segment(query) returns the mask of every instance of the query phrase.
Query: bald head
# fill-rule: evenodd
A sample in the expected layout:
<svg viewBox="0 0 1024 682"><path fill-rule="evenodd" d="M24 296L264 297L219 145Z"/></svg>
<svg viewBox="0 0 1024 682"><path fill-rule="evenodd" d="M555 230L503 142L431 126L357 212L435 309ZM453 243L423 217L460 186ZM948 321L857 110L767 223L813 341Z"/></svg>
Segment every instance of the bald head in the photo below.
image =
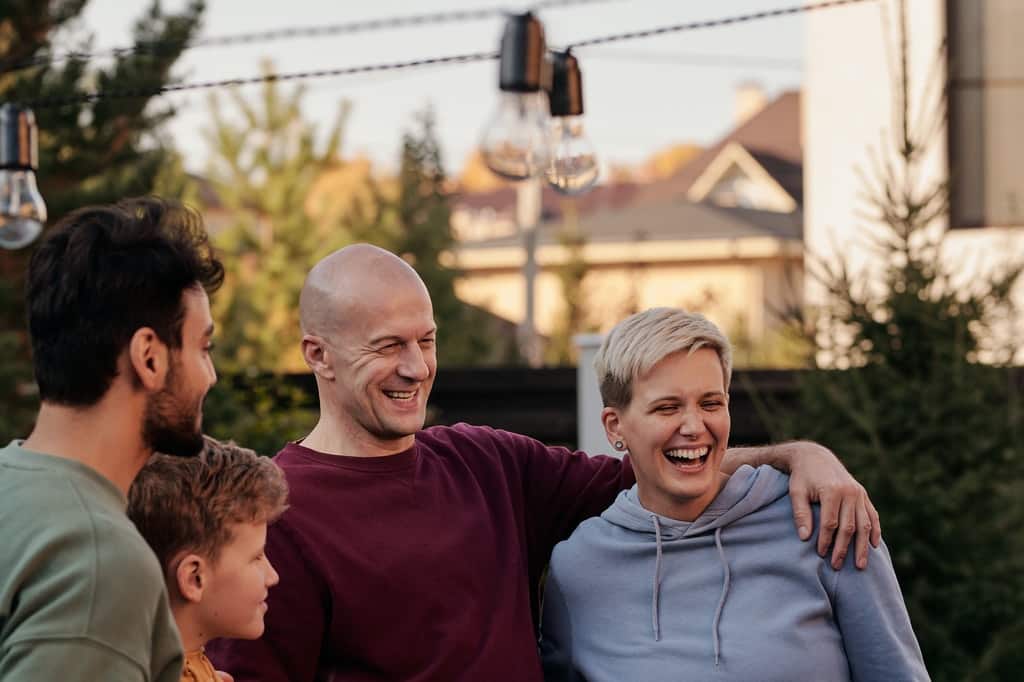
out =
<svg viewBox="0 0 1024 682"><path fill-rule="evenodd" d="M300 297L300 320L303 333L325 336L338 329L352 313L361 308L375 308L377 303L401 291L413 291L429 298L426 287L417 273L408 263L389 251L369 244L355 244L341 249L325 257L313 267L307 276Z"/></svg>
<svg viewBox="0 0 1024 682"><path fill-rule="evenodd" d="M320 402L320 420L307 439L309 446L328 453L373 456L395 454L412 446L415 434L425 423L427 402L436 372L436 326L428 290L413 268L393 254L374 246L360 244L343 248L320 261L308 274L300 299L303 357L315 376Z"/></svg>

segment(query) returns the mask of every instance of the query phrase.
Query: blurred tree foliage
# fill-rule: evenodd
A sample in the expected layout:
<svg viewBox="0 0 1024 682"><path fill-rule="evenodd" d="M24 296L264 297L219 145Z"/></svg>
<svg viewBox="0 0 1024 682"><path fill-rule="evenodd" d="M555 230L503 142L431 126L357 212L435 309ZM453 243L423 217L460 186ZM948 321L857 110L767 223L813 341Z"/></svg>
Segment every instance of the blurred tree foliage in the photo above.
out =
<svg viewBox="0 0 1024 682"><path fill-rule="evenodd" d="M815 439L838 452L855 476L868 488L881 516L885 536L927 666L935 680L1016 680L1024 663L1024 410L1021 383L1009 369L1019 339L1012 290L1021 278L1021 266L1012 264L965 283L942 260L944 231L934 229L948 213L946 184L921 181L929 138L916 135L907 123L906 68L894 79L900 92L894 150L880 158L865 178L868 215L882 228L876 244L877 258L885 265L880 279L860 279L843 264L820 268L829 295L814 324L805 327L823 366L801 376L799 410L786 416L783 436Z"/></svg>
<svg viewBox="0 0 1024 682"><path fill-rule="evenodd" d="M654 153L641 165L637 172L640 177L650 180L654 180L668 178L675 174L701 153L703 149L696 145L688 143L681 143L669 146Z"/></svg>
<svg viewBox="0 0 1024 682"><path fill-rule="evenodd" d="M566 262L557 268L556 273L561 287L563 302L562 312L545 350L545 360L548 364L561 365L575 365L577 355L573 339L576 334L595 331L597 327L590 322L590 311L587 305L588 298L585 283L588 268L584 255L586 239L581 230L577 202L571 198L565 198L562 203L563 224L558 233L559 244L566 250L567 256Z"/></svg>
<svg viewBox="0 0 1024 682"><path fill-rule="evenodd" d="M311 190L322 175L344 164L341 156L342 136L349 107L343 102L324 142L318 141L317 126L304 118L301 106L305 90L301 85L286 93L279 83L269 80L253 100L234 88L226 94L229 107L217 92L210 96L211 126L203 132L211 153L207 173L217 205L205 206L214 242L221 252L227 271L226 283L212 303L218 331L219 366L225 373L305 371L301 355L298 309L299 294L307 272L322 257L353 240L349 215L313 216L306 206ZM214 225L214 214L224 215L225 226ZM265 73L272 73L272 66L264 64Z"/></svg>
<svg viewBox="0 0 1024 682"><path fill-rule="evenodd" d="M79 19L88 0L8 0L0 2L0 101L31 102L69 98L94 90L152 91L177 80L170 73L186 43L198 32L204 2L192 0L178 13L165 13L155 1L136 20L133 35L136 52L90 62L74 55L50 61L51 56L88 52L94 41ZM34 108L39 130L39 187L48 205L50 225L73 208L92 203L109 203L128 196L150 193L163 182L170 182L177 163L175 153L162 129L175 110L166 98L130 97ZM23 280L31 248L0 252L0 440L28 434L36 408L24 319Z"/></svg>
<svg viewBox="0 0 1024 682"><path fill-rule="evenodd" d="M264 455L273 455L287 443L305 437L315 424L319 414L314 397L288 377L262 375L252 376L240 374L225 376L211 389L204 404L204 430L214 437L233 440Z"/></svg>
<svg viewBox="0 0 1024 682"><path fill-rule="evenodd" d="M512 328L483 310L465 303L456 296L455 283L459 273L452 256L455 240L451 227L451 199L432 113L429 109L417 115L415 128L403 135L400 167L397 185L391 192L379 194L380 206L376 220L368 225L362 237L401 256L416 269L429 290L438 327L438 356L441 366L467 366L516 362L518 357Z"/></svg>

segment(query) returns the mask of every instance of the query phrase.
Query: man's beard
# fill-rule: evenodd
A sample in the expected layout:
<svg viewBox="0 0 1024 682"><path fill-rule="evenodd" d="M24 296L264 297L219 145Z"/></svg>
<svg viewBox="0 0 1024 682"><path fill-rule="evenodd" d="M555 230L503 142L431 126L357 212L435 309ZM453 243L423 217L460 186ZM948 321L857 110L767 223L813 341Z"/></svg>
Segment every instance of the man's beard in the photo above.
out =
<svg viewBox="0 0 1024 682"><path fill-rule="evenodd" d="M197 416L201 413L202 396L192 408L174 391L178 388L173 364L168 373L165 387L148 401L144 417L143 430L143 441L151 449L160 453L183 457L193 457L199 454L205 444Z"/></svg>

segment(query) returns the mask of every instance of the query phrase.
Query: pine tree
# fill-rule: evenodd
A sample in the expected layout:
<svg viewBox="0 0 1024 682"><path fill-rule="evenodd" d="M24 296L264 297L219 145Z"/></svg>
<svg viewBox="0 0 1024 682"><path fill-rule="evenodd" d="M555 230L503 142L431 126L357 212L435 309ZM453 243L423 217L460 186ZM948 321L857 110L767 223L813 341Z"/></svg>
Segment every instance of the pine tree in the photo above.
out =
<svg viewBox="0 0 1024 682"><path fill-rule="evenodd" d="M383 210L378 221L365 234L366 239L402 256L416 269L430 292L439 332L438 355L442 366L474 365L515 360L514 339L500 334L484 312L461 301L454 292L459 271L446 261L455 244L450 222L451 213L448 187L432 112L428 109L417 117L417 130L404 134L397 196L390 200L382 198Z"/></svg>
<svg viewBox="0 0 1024 682"><path fill-rule="evenodd" d="M298 299L306 273L322 257L353 240L345 215L334 215L333 219L315 219L307 204L312 188L325 173L344 164L341 158L342 134L349 107L342 105L324 144L318 144L316 125L304 119L302 112L303 87L299 86L286 93L277 82L268 81L254 102L234 89L226 95L240 122L230 121L221 97L214 94L210 99L212 126L204 132L212 152L207 176L232 223L213 238L223 254L227 273L225 285L214 301L214 316L221 333L219 340L219 364L226 372L303 371L307 369L301 356ZM272 66L264 64L265 72L272 73Z"/></svg>
<svg viewBox="0 0 1024 682"><path fill-rule="evenodd" d="M204 5L201 0L193 0L181 14L165 14L157 1L136 21L134 32L136 51L109 59L88 61L74 57L46 61L49 57L65 55L71 45L54 46L52 42L56 33L71 25L87 4L87 0L17 0L0 4L5 35L0 48L0 63L5 65L0 76L0 97L5 101L31 102L70 98L90 90L148 92L177 81L170 72L188 41L197 33ZM39 128L39 187L47 202L51 224L69 210L88 204L103 203L151 192L162 167L173 152L160 127L175 114L168 99L149 97L120 97L60 106L40 106L34 110ZM74 51L87 52L92 46L91 36Z"/></svg>
<svg viewBox="0 0 1024 682"><path fill-rule="evenodd" d="M53 56L73 51L88 52L93 42L88 34L76 42L70 30L88 0L7 0L0 3L0 100L25 103L71 98L90 90L153 91L176 80L170 74L186 43L197 33L204 3L194 0L180 13L168 14L155 1L136 22L133 39L138 50L106 61L88 61L79 57L51 60ZM126 197L152 192L175 154L162 133L162 126L175 112L170 102L161 98L130 97L33 108L39 129L39 188L46 201L51 225L71 209L87 204L112 202ZM31 247L17 252L0 251L0 424L0 439L27 434L35 410L22 295L24 272ZM58 34L66 44L53 44Z"/></svg>
<svg viewBox="0 0 1024 682"><path fill-rule="evenodd" d="M994 276L971 292L954 286L937 258L938 243L924 244L919 198L895 209L882 293L874 297L855 285L850 275L840 270L830 273L830 297L825 314L830 333L810 337L839 369L816 369L800 375L799 411L790 416L783 436L815 439L839 453L856 478L867 487L880 513L885 536L929 670L935 680L1004 679L997 671L1012 669L1006 656L1019 656L1024 630L1024 504L1024 425L1021 381L1008 368L978 362L1007 357L988 343L1011 309L1010 289L1020 270Z"/></svg>

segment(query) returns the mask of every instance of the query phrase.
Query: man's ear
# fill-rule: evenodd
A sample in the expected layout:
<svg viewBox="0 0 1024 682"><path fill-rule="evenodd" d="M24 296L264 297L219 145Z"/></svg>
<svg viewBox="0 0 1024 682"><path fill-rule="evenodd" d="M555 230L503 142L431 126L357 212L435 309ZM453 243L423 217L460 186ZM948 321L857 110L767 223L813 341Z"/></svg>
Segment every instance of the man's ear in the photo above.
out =
<svg viewBox="0 0 1024 682"><path fill-rule="evenodd" d="M152 328L142 326L132 335L127 348L127 361L139 382L146 390L153 391L161 390L165 384L170 362L170 351Z"/></svg>
<svg viewBox="0 0 1024 682"><path fill-rule="evenodd" d="M603 407L601 414L601 418L609 443L614 446L616 442L621 442L625 444L625 439L621 432L621 421L618 409L611 407Z"/></svg>
<svg viewBox="0 0 1024 682"><path fill-rule="evenodd" d="M174 576L179 595L184 601L197 604L201 602L204 590L209 580L209 564L204 558L194 554L187 554L178 562Z"/></svg>
<svg viewBox="0 0 1024 682"><path fill-rule="evenodd" d="M318 376L328 380L332 380L336 377L332 365L331 353L324 339L317 335L305 334L302 339L302 353L307 366Z"/></svg>

